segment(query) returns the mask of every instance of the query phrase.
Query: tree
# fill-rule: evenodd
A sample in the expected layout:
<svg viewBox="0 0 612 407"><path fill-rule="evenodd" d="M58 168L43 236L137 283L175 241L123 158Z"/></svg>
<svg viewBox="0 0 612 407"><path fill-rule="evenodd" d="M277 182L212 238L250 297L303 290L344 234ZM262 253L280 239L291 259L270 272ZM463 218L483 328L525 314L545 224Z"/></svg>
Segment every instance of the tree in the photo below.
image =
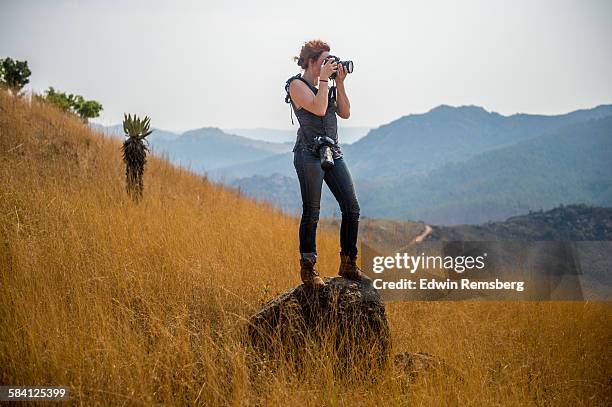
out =
<svg viewBox="0 0 612 407"><path fill-rule="evenodd" d="M45 91L45 100L53 104L62 110L66 112L70 112L75 101L74 95L63 92L56 91L53 87L49 87L49 89Z"/></svg>
<svg viewBox="0 0 612 407"><path fill-rule="evenodd" d="M144 142L148 135L153 132L149 130L150 124L150 118L146 117L141 120L135 115L133 116L124 114L123 128L127 139L122 145L123 159L126 165L126 189L128 194L133 200L137 202L142 198L143 192L143 181L144 167L146 163L146 154L148 149Z"/></svg>
<svg viewBox="0 0 612 407"><path fill-rule="evenodd" d="M56 91L53 87L50 87L45 93L45 99L59 108L63 111L77 114L86 124L89 118L98 117L100 112L103 108L101 104L94 100L86 100L80 95L67 94L63 92Z"/></svg>
<svg viewBox="0 0 612 407"><path fill-rule="evenodd" d="M98 102L94 100L86 100L81 96L77 94L75 103L72 105L75 111L81 118L87 124L88 119L98 117L101 110L103 110L102 105Z"/></svg>
<svg viewBox="0 0 612 407"><path fill-rule="evenodd" d="M19 95L22 89L29 81L29 77L31 73L26 61L15 61L9 57L0 60L0 82L9 88L14 95Z"/></svg>

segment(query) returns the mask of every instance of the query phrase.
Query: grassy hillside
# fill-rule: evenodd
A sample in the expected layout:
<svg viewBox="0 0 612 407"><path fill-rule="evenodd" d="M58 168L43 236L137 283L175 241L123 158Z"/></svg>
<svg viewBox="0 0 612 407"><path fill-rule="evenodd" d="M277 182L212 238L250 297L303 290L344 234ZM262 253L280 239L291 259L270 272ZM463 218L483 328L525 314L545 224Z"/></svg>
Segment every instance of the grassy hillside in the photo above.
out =
<svg viewBox="0 0 612 407"><path fill-rule="evenodd" d="M240 343L244 319L275 294L298 283L297 220L152 156L145 172L145 199L137 206L126 198L119 141L98 135L75 119L37 102L29 104L0 94L0 385L65 385L71 388L73 402L87 405L146 404L181 405L271 404L276 405L420 404L429 405L467 404L604 405L612 402L610 391L612 336L609 326L612 307L603 303L391 303L388 307L395 352L420 351L438 355L461 374L462 380L451 380L443 374L420 376L409 384L393 367L376 383L362 385L332 378L329 359L323 351L314 359L320 362L297 374L287 365L274 374L258 372L263 379L254 381L249 375L250 351ZM321 273L332 276L337 268L337 234L320 233L318 243Z"/></svg>

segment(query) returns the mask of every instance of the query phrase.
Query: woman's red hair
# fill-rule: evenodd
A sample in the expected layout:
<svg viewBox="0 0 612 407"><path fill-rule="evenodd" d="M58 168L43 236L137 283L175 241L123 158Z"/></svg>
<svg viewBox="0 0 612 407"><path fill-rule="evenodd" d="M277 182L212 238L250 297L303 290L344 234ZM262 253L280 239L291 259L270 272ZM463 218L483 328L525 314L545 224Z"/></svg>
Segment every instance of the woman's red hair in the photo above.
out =
<svg viewBox="0 0 612 407"><path fill-rule="evenodd" d="M292 57L302 69L307 69L308 65L308 61L319 58L321 54L325 51L330 52L330 46L325 42L319 39L316 39L305 42L301 49L299 56Z"/></svg>

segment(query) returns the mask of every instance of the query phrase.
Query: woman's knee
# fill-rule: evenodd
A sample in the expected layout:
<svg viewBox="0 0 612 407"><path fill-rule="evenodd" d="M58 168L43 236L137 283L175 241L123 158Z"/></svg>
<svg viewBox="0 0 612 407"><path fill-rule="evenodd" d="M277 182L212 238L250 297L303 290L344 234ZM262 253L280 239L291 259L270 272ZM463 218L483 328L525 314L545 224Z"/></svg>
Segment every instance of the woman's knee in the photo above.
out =
<svg viewBox="0 0 612 407"><path fill-rule="evenodd" d="M346 205L342 208L341 207L342 215L352 220L358 220L360 216L360 207L358 202L355 198Z"/></svg>
<svg viewBox="0 0 612 407"><path fill-rule="evenodd" d="M303 205L302 216L302 220L308 222L317 223L319 219L320 211L320 205L310 204L305 204Z"/></svg>

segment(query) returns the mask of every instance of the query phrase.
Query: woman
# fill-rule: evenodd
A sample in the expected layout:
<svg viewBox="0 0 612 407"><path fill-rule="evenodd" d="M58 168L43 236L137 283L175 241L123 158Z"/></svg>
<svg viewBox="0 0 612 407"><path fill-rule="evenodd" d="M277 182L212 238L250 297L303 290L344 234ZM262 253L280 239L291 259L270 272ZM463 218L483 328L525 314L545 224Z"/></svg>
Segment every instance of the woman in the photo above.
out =
<svg viewBox="0 0 612 407"><path fill-rule="evenodd" d="M350 113L350 103L345 90L346 68L332 60L326 60L330 50L329 45L321 40L314 40L304 43L299 56L294 58L304 72L289 79L286 88L288 92L286 101L290 102L300 124L294 149L294 165L299 179L303 209L299 228L301 277L304 283L314 288L319 288L326 285L314 267L317 260L316 245L316 231L319 218L322 183L326 183L338 202L342 213L342 221L340 229L341 262L338 275L358 281L369 281L368 277L356 265L358 229L360 210L351 176L338 143L336 115L348 120ZM318 151L318 145L314 140L319 136L327 136L337 143L331 146L335 166L328 170L322 169ZM329 87L330 77L336 73L335 86Z"/></svg>

